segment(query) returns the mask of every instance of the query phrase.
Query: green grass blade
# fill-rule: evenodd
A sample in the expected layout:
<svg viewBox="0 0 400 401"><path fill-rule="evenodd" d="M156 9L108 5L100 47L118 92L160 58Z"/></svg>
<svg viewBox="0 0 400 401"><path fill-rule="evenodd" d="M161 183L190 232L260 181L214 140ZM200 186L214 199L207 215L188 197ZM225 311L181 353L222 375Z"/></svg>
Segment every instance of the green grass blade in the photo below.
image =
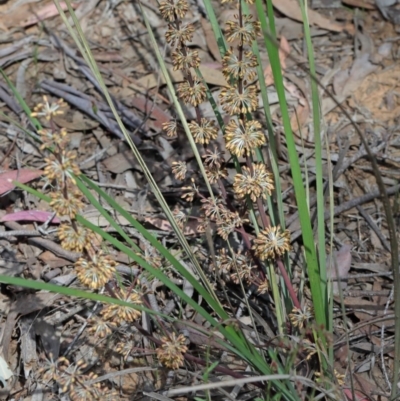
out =
<svg viewBox="0 0 400 401"><path fill-rule="evenodd" d="M314 139L315 143L316 177L317 207L317 222L318 244L319 268L321 283L321 290L326 313L328 317L327 285L325 239L325 217L324 219L325 208L323 174L322 157L322 146L320 121L321 117L319 96L317 83L315 79L311 79L312 108L313 112ZM315 61L307 10L307 3L301 0L300 4L303 22L304 32L307 48L310 72L312 78L316 76Z"/></svg>
<svg viewBox="0 0 400 401"><path fill-rule="evenodd" d="M0 73L4 79L11 90L13 94L22 108L32 125L32 126L36 128L36 130L40 130L43 128L42 127L39 121L35 118L31 116L31 111L29 107L25 101L18 92L17 90L11 81L5 73L3 69L0 68Z"/></svg>
<svg viewBox="0 0 400 401"><path fill-rule="evenodd" d="M289 113L286 101L278 49L276 43L273 43L271 34L274 30L273 14L269 16L270 31L263 15L260 20L262 29L264 33L264 43L268 54L272 69L275 85L278 95L289 158L295 193L296 200L299 212L299 216L305 252L306 264L312 295L315 312L316 321L320 324L327 325L325 309L325 299L322 294L321 284L318 261L313 235L310 217L306 200L306 195L298 157L293 134L291 127ZM267 0L267 5L272 9L272 4L271 0Z"/></svg>

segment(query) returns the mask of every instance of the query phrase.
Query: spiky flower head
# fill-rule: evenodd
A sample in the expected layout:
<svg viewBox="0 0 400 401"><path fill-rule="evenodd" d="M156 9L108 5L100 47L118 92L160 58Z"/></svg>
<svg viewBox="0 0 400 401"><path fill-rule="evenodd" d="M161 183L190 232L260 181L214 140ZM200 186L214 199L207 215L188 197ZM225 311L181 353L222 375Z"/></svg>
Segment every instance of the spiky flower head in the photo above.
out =
<svg viewBox="0 0 400 401"><path fill-rule="evenodd" d="M57 231L59 239L61 240L61 246L66 250L77 252L82 252L84 248L89 247L94 238L93 232L79 226L75 229L71 224L61 224Z"/></svg>
<svg viewBox="0 0 400 401"><path fill-rule="evenodd" d="M74 175L78 177L81 173L79 168L75 161L77 157L77 153L74 151L69 151L62 149L58 155L51 154L48 158L44 159L47 165L44 169L44 174L49 181L55 180L60 183L64 183L69 180L74 183L75 183Z"/></svg>
<svg viewBox="0 0 400 401"><path fill-rule="evenodd" d="M253 85L248 85L240 90L235 86L228 86L221 90L219 97L223 110L230 115L233 115L241 113L246 113L251 112L257 109L258 105L257 88Z"/></svg>
<svg viewBox="0 0 400 401"><path fill-rule="evenodd" d="M199 193L199 189L195 182L194 178L192 176L191 181L191 186L183 187L182 188L183 193L181 197L187 201L190 202L194 201L193 200L195 195Z"/></svg>
<svg viewBox="0 0 400 401"><path fill-rule="evenodd" d="M99 400L104 400L105 393L108 389L103 388L100 383L95 383L87 384L84 382L89 382L97 378L98 376L92 372L87 375L82 375L71 387L69 391L69 398L73 401Z"/></svg>
<svg viewBox="0 0 400 401"><path fill-rule="evenodd" d="M43 95L43 103L39 103L34 108L34 110L31 114L32 117L43 117L48 121L56 116L65 113L61 108L65 108L66 104L63 99L60 99L56 102L50 103L46 95Z"/></svg>
<svg viewBox="0 0 400 401"><path fill-rule="evenodd" d="M81 359L75 364L68 364L70 363L63 357L58 359L59 361L64 360L67 362L59 367L62 374L58 381L61 387L61 392L65 393L65 392L69 391L73 388L75 384L84 381L84 371L87 367L87 364Z"/></svg>
<svg viewBox="0 0 400 401"><path fill-rule="evenodd" d="M205 171L206 173L207 179L209 180L210 184L214 184L218 182L220 179L224 179L228 177L228 172L226 168L222 167L206 167Z"/></svg>
<svg viewBox="0 0 400 401"><path fill-rule="evenodd" d="M102 309L101 314L105 320L109 320L109 321L118 325L122 324L124 322L132 322L136 320L141 316L141 312L131 307L118 305L114 304L108 304ZM124 290L120 290L120 293L118 294L118 298L134 305L141 305L142 303L139 293L133 292L127 294Z"/></svg>
<svg viewBox="0 0 400 401"><path fill-rule="evenodd" d="M186 44L186 42L190 42L192 41L195 30L194 26L192 24L182 25L178 28L177 28L170 23L166 32L165 36L167 43L174 47L179 48Z"/></svg>
<svg viewBox="0 0 400 401"><path fill-rule="evenodd" d="M228 251L227 249L223 248L223 249L219 250L215 257L215 260L216 266L214 264L212 269L221 271L225 274L230 272L234 267L235 260Z"/></svg>
<svg viewBox="0 0 400 401"><path fill-rule="evenodd" d="M242 79L250 82L254 80L256 76L255 68L258 64L257 58L250 50L243 53L242 58L238 58L240 57L231 49L227 51L222 61L223 70L222 71L226 80L228 81L233 78L234 79Z"/></svg>
<svg viewBox="0 0 400 401"><path fill-rule="evenodd" d="M272 176L263 163L254 163L251 168L246 166L242 167L242 174L237 174L234 179L233 187L235 194L240 198L244 198L247 194L254 203L259 197L267 198L271 193L274 188Z"/></svg>
<svg viewBox="0 0 400 401"><path fill-rule="evenodd" d="M183 19L189 8L188 3L184 0L176 0L178 1L170 0L162 1L159 5L159 10L164 20L171 22L175 21L176 18Z"/></svg>
<svg viewBox="0 0 400 401"><path fill-rule="evenodd" d="M256 267L252 262L250 258L245 254L244 254L239 251L235 256L235 262L233 265L232 272L230 276L231 279L236 285L244 280L249 282L252 276L252 272Z"/></svg>
<svg viewBox="0 0 400 401"><path fill-rule="evenodd" d="M221 153L215 145L212 150L208 148L203 156L205 164L210 167L221 167L221 165L225 162L222 151Z"/></svg>
<svg viewBox="0 0 400 401"><path fill-rule="evenodd" d="M174 119L162 124L162 128L166 133L168 137L175 137L177 134L177 123Z"/></svg>
<svg viewBox="0 0 400 401"><path fill-rule="evenodd" d="M225 205L223 199L219 198L214 198L214 199L210 197L211 198L205 198L201 199L202 204L202 210L203 210L205 214L210 220L215 221L218 219L223 219L225 215L230 213L230 212Z"/></svg>
<svg viewBox="0 0 400 401"><path fill-rule="evenodd" d="M196 107L200 104L204 102L206 98L206 88L203 82L196 77L192 77L192 84L188 81L183 82L178 85L177 92L178 95L182 100L185 104L189 104L194 107Z"/></svg>
<svg viewBox="0 0 400 401"><path fill-rule="evenodd" d="M112 334L113 329L117 329L117 325L109 321L105 320L99 316L95 316L91 318L88 320L90 326L88 330L90 334L91 334L96 338L103 338L107 337Z"/></svg>
<svg viewBox="0 0 400 401"><path fill-rule="evenodd" d="M217 139L218 129L214 120L209 119L205 118L200 118L200 124L195 121L189 122L189 127L192 135L195 142L201 144L208 144L212 140Z"/></svg>
<svg viewBox="0 0 400 401"><path fill-rule="evenodd" d="M135 345L134 341L126 339L125 340L120 342L117 344L116 345L115 350L118 354L122 355L124 360L126 360L129 356L135 347Z"/></svg>
<svg viewBox="0 0 400 401"><path fill-rule="evenodd" d="M181 334L177 338L174 332L168 337L162 337L161 339L162 345L158 347L156 351L159 361L168 368L176 370L183 364L184 358L183 354L187 352L188 349L186 345L185 346L186 341L185 337Z"/></svg>
<svg viewBox="0 0 400 401"><path fill-rule="evenodd" d="M92 256L92 260L88 260L85 258L79 258L77 262L75 262L75 269L78 279L86 286L92 289L98 289L102 287L114 277L116 263L110 255L106 255L101 251L100 251Z"/></svg>
<svg viewBox="0 0 400 401"><path fill-rule="evenodd" d="M234 232L235 228L239 227L248 222L248 220L243 218L239 215L237 211L235 212L230 212L223 214L222 218L217 220L217 232L226 242L228 239L230 234Z"/></svg>
<svg viewBox="0 0 400 401"><path fill-rule="evenodd" d="M180 229L184 229L183 228L186 223L188 219L188 217L183 210L182 210L177 207L175 207L173 211L173 215L176 222Z"/></svg>
<svg viewBox="0 0 400 401"><path fill-rule="evenodd" d="M234 155L240 157L244 155L249 156L251 152L265 143L265 136L262 130L262 126L259 122L254 120L245 122L239 118L239 120L231 119L226 127L225 132L226 148Z"/></svg>
<svg viewBox="0 0 400 401"><path fill-rule="evenodd" d="M258 257L262 260L273 259L282 256L286 252L290 250L290 234L289 230L282 231L280 225L276 226L271 226L264 230L259 233L254 241L253 249Z"/></svg>
<svg viewBox="0 0 400 401"><path fill-rule="evenodd" d="M199 54L197 50L193 50L189 48L178 48L177 50L173 51L171 55L173 66L174 71L179 70L187 70L191 68L197 69L200 65L200 59Z"/></svg>
<svg viewBox="0 0 400 401"><path fill-rule="evenodd" d="M61 191L57 191L50 193L51 200L49 204L57 214L59 216L68 216L73 220L79 212L83 209L84 205L82 201L82 195L79 191L76 190L68 192L68 198L65 198Z"/></svg>
<svg viewBox="0 0 400 401"><path fill-rule="evenodd" d="M183 181L185 179L187 172L187 166L186 162L182 161L178 161L180 162L173 162L172 165L172 171L176 179L179 180Z"/></svg>
<svg viewBox="0 0 400 401"><path fill-rule="evenodd" d="M41 380L45 383L52 381L52 380L57 381L60 376L60 368L62 364L65 364L65 359L68 365L70 364L66 359L62 358L58 359L54 359L54 355L50 352L49 358L46 358L42 361L40 369L38 369L37 373Z"/></svg>
<svg viewBox="0 0 400 401"><path fill-rule="evenodd" d="M239 15L234 15L235 21L229 20L226 24L226 33L228 44L237 40L240 46L247 45L251 45L254 40L261 34L261 29L260 22L254 21L252 15L247 15L243 16L242 21L239 21Z"/></svg>
<svg viewBox="0 0 400 401"><path fill-rule="evenodd" d="M334 375L336 379L339 386L342 387L345 385L345 381L346 375L339 372L335 369L334 370Z"/></svg>
<svg viewBox="0 0 400 401"><path fill-rule="evenodd" d="M67 145L68 141L67 136L67 132L65 128L63 128L59 131L53 131L49 129L42 129L38 131L38 133L42 142L42 145L40 146L40 150L43 150L47 148L50 148L55 145L59 147L59 148L63 148Z"/></svg>
<svg viewBox="0 0 400 401"><path fill-rule="evenodd" d="M268 291L269 287L269 281L266 279L264 279L259 285L257 290L258 294L264 294Z"/></svg>
<svg viewBox="0 0 400 401"><path fill-rule="evenodd" d="M301 329L305 327L307 323L308 322L313 318L313 314L311 309L309 307L305 306L303 310L296 307L294 307L292 311L289 315L289 317L291 321L293 326L298 327Z"/></svg>

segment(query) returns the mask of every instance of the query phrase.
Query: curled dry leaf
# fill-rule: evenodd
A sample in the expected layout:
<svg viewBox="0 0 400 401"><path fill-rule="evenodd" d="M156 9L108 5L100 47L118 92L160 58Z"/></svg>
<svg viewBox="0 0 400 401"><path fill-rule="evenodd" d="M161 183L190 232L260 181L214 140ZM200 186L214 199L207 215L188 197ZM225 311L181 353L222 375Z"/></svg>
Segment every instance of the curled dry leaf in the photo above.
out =
<svg viewBox="0 0 400 401"><path fill-rule="evenodd" d="M331 21L327 18L317 12L313 10L309 9L308 14L310 25L314 25L324 29L336 32L341 32L346 29L350 34L354 34L354 26L351 24L344 26L337 23ZM276 9L280 12L288 17L297 21L302 21L302 15L300 6L298 0L273 0L273 4Z"/></svg>
<svg viewBox="0 0 400 401"><path fill-rule="evenodd" d="M17 170L7 171L1 174L0 175L0 195L2 195L9 191L11 191L15 186L12 181L17 181L24 184L37 178L41 176L43 172L40 170L21 169Z"/></svg>
<svg viewBox="0 0 400 401"><path fill-rule="evenodd" d="M331 255L328 255L326 264L327 268L327 275L328 279L334 280L339 277L346 277L350 269L352 257L351 256L351 246L346 244L341 247L339 251L335 251L332 259ZM339 295L339 285L343 291L347 286L347 280L340 280L336 281L333 281L333 295Z"/></svg>
<svg viewBox="0 0 400 401"><path fill-rule="evenodd" d="M0 219L0 221L32 221L41 223L45 223L53 214L50 212L35 210L28 210L26 211L20 211L13 213L7 214ZM56 224L60 224L60 219L56 217L52 218L52 223Z"/></svg>

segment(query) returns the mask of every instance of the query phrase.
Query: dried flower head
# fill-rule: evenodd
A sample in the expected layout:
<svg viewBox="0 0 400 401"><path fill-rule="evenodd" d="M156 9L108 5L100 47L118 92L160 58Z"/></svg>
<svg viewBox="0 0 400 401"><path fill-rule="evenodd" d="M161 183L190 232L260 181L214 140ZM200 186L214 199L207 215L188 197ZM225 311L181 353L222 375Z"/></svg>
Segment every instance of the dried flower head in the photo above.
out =
<svg viewBox="0 0 400 401"><path fill-rule="evenodd" d="M170 0L160 2L159 6L159 10L164 20L171 22L178 18L183 19L188 10L189 7L187 2L183 0L176 0L178 1Z"/></svg>
<svg viewBox="0 0 400 401"><path fill-rule="evenodd" d="M122 324L124 322L132 322L136 320L141 316L141 312L131 307L113 304L107 304L101 312L101 314L105 320L109 320L109 321L118 325ZM134 305L141 305L142 303L139 293L133 292L128 295L124 290L120 290L120 294L118 294L118 298Z"/></svg>
<svg viewBox="0 0 400 401"><path fill-rule="evenodd" d="M192 202L194 198L195 195L199 193L199 190L193 178L192 179L191 186L187 186L183 187L182 188L183 193L181 197L187 201L188 202Z"/></svg>
<svg viewBox="0 0 400 401"><path fill-rule="evenodd" d="M113 329L117 329L117 325L114 323L103 319L99 316L94 316L89 319L88 322L90 326L88 330L90 334L91 334L96 338L102 338L100 339L107 337L112 334Z"/></svg>
<svg viewBox="0 0 400 401"><path fill-rule="evenodd" d="M226 33L228 44L237 40L241 46L246 45L251 45L254 40L261 34L261 26L259 21L253 21L252 15L247 15L243 16L242 21L239 21L239 16L235 15L234 17L236 21L229 20L226 24Z"/></svg>
<svg viewBox="0 0 400 401"><path fill-rule="evenodd" d="M225 130L226 148L233 154L239 157L244 155L249 156L251 152L265 143L265 136L262 130L261 124L257 121L247 121L231 119Z"/></svg>
<svg viewBox="0 0 400 401"><path fill-rule="evenodd" d="M71 151L61 150L58 155L51 154L48 158L45 158L46 166L44 170L44 174L49 181L56 180L60 183L64 183L69 180L74 183L75 183L74 175L78 177L81 173L79 168L75 161L77 154L75 151Z"/></svg>
<svg viewBox="0 0 400 401"><path fill-rule="evenodd" d="M186 162L182 161L178 161L180 162L172 162L172 171L176 179L181 181L185 180L186 175L187 171L187 166Z"/></svg>
<svg viewBox="0 0 400 401"><path fill-rule="evenodd" d="M208 144L212 140L217 139L218 129L214 120L212 120L205 118L201 118L199 125L196 121L189 123L189 127L195 142L201 144Z"/></svg>
<svg viewBox="0 0 400 401"><path fill-rule="evenodd" d="M235 261L227 250L228 249L222 248L224 249L219 250L215 258L216 266L213 266L213 269L222 271L224 273L229 273L234 267L234 265Z"/></svg>
<svg viewBox="0 0 400 401"><path fill-rule="evenodd" d="M66 362L69 367L69 362L63 358L58 359L54 360L53 354L49 354L49 358L47 358L43 361L39 370L38 371L38 375L43 382L47 383L53 380L58 382L60 375L60 367L66 364Z"/></svg>
<svg viewBox="0 0 400 401"><path fill-rule="evenodd" d="M173 211L173 215L180 229L184 229L183 228L187 221L188 217L183 210L181 210L177 207L175 207Z"/></svg>
<svg viewBox="0 0 400 401"><path fill-rule="evenodd" d="M222 218L217 220L217 232L226 242L228 239L230 234L234 232L235 228L239 227L248 222L248 220L243 218L239 216L238 212L230 212L225 214Z"/></svg>
<svg viewBox="0 0 400 401"><path fill-rule="evenodd" d="M228 177L228 172L226 168L220 167L207 167L205 170L207 178L211 184L213 184L217 183L220 179L224 179Z"/></svg>
<svg viewBox="0 0 400 401"><path fill-rule="evenodd" d="M79 258L77 262L75 262L75 269L78 280L88 287L92 289L98 289L104 286L107 282L111 280L115 272L116 263L110 255L105 255L101 250L96 254L92 255L92 260L88 260L84 258Z"/></svg>
<svg viewBox="0 0 400 401"><path fill-rule="evenodd" d="M203 82L196 77L192 77L192 84L188 81L183 82L179 84L177 89L177 93L184 103L189 104L194 107L196 107L200 104L204 102L206 98L206 88Z"/></svg>
<svg viewBox="0 0 400 401"><path fill-rule="evenodd" d="M83 209L84 205L82 201L82 194L78 191L73 191L68 193L68 198L65 198L63 194L59 191L50 193L51 200L49 204L54 210L58 216L68 216L73 220L79 212Z"/></svg>
<svg viewBox="0 0 400 401"><path fill-rule="evenodd" d="M254 203L259 197L267 198L266 197L271 195L274 186L271 174L263 163L254 163L251 168L246 166L242 167L242 174L237 174L234 179L233 187L235 194L240 198L244 198L247 194Z"/></svg>
<svg viewBox="0 0 400 401"><path fill-rule="evenodd" d="M310 342L310 340L306 339L302 339L301 343L302 349L306 354L306 360L310 360L314 354L315 355L317 352L316 347L314 343ZM314 374L317 375L318 372Z"/></svg>
<svg viewBox="0 0 400 401"><path fill-rule="evenodd" d="M334 370L334 375L336 379L339 386L341 387L345 385L345 379L346 375L344 374L342 374L335 369Z"/></svg>
<svg viewBox="0 0 400 401"><path fill-rule="evenodd" d="M53 103L49 103L49 101L46 95L44 95L43 98L43 103L39 103L38 105L34 107L34 110L31 114L32 117L43 117L47 120L49 120L58 115L60 115L64 113L64 111L60 109L62 108L66 108L66 103L62 100L64 99L59 99L58 101Z"/></svg>
<svg viewBox="0 0 400 401"><path fill-rule="evenodd" d="M215 145L212 150L210 149L206 149L206 153L202 156L204 159L205 164L209 166L210 167L221 167L221 165L225 162L222 151L221 153Z"/></svg>
<svg viewBox="0 0 400 401"><path fill-rule="evenodd" d="M177 50L173 51L171 56L172 60L173 66L174 71L179 70L187 70L191 68L198 68L200 65L200 59L199 54L197 50L193 50L185 47L186 48L178 48Z"/></svg>
<svg viewBox="0 0 400 401"><path fill-rule="evenodd" d="M90 245L94 238L93 232L89 231L84 228L79 226L75 231L74 227L70 224L61 224L58 230L58 236L61 241L61 246L65 249L71 251L78 252L82 252L84 248L88 247Z"/></svg>
<svg viewBox="0 0 400 401"><path fill-rule="evenodd" d="M303 329L306 325L308 321L309 321L313 318L313 314L311 310L311 309L306 306L303 310L300 309L296 307L294 307L292 311L289 315L289 317L294 327L299 327L299 329Z"/></svg>
<svg viewBox="0 0 400 401"><path fill-rule="evenodd" d="M67 132L65 128L63 128L59 131L52 132L54 131L47 129L45 129L39 130L38 133L42 142L40 149L43 150L47 148L50 148L55 145L59 147L60 148L65 148L67 145L68 141L67 136Z"/></svg>
<svg viewBox="0 0 400 401"><path fill-rule="evenodd" d="M240 91L238 87L234 86L229 86L221 90L221 92L219 96L222 107L224 111L231 115L242 113L246 113L251 112L257 109L258 103L257 90L256 86L252 85L248 85Z"/></svg>
<svg viewBox="0 0 400 401"><path fill-rule="evenodd" d="M226 206L225 205L223 199L219 198L214 199L210 197L211 198L205 198L201 199L202 204L202 210L203 210L205 214L210 220L215 221L218 219L223 219L226 214L230 213Z"/></svg>
<svg viewBox="0 0 400 401"><path fill-rule="evenodd" d="M192 24L182 25L178 29L171 24L169 24L165 37L168 44L169 44L173 47L179 48L186 44L186 42L190 42L192 41L195 30L194 26Z"/></svg>
<svg viewBox="0 0 400 401"><path fill-rule="evenodd" d="M58 381L61 387L61 392L65 393L73 389L76 383L85 381L83 372L87 368L87 364L82 360L80 360L75 364L72 365L63 357L58 360L61 361L66 361L61 367L60 365L60 370L62 374Z"/></svg>
<svg viewBox="0 0 400 401"><path fill-rule="evenodd" d="M134 342L131 340L127 340L120 342L116 345L115 350L118 354L122 355L123 359L125 360L128 358L135 346Z"/></svg>
<svg viewBox="0 0 400 401"><path fill-rule="evenodd" d="M187 352L188 348L185 344L186 340L184 336L180 334L177 338L174 332L168 337L161 337L162 345L157 348L156 352L160 362L167 367L174 370L179 368L183 364L184 358L183 354Z"/></svg>
<svg viewBox="0 0 400 401"><path fill-rule="evenodd" d="M241 282L245 282L249 283L251 280L251 270L249 269L238 269L236 272L231 274L230 279L231 279L233 283L238 284Z"/></svg>
<svg viewBox="0 0 400 401"><path fill-rule="evenodd" d="M268 291L269 287L269 281L266 279L264 279L259 285L257 291L260 294L264 294Z"/></svg>
<svg viewBox="0 0 400 401"><path fill-rule="evenodd" d="M256 76L255 68L258 64L257 57L250 51L245 51L240 59L237 54L233 52L231 47L231 49L227 51L223 59L222 63L223 69L222 71L226 80L228 81L233 78L234 79L239 79L245 80L250 82L254 80Z"/></svg>
<svg viewBox="0 0 400 401"><path fill-rule="evenodd" d="M73 385L70 386L69 396L72 401L103 400L104 393L109 389L102 388L101 383L92 383L91 381L97 378L98 376L92 372L86 375L81 375L78 380L75 381ZM90 384L87 382L91 382Z"/></svg>
<svg viewBox="0 0 400 401"><path fill-rule="evenodd" d="M162 128L166 133L168 137L173 137L177 136L177 123L174 119L162 124Z"/></svg>
<svg viewBox="0 0 400 401"><path fill-rule="evenodd" d="M260 232L257 237L254 241L253 249L258 257L262 260L269 259L273 259L281 256L286 252L290 250L290 234L289 230L282 231L280 226L271 226L266 229Z"/></svg>
<svg viewBox="0 0 400 401"><path fill-rule="evenodd" d="M252 277L252 272L256 267L252 262L248 255L240 252L240 251L232 256L230 254L226 249L222 249L216 256L216 260L217 268L224 273L229 274L229 278L235 283L239 283L240 281L245 280L249 281ZM214 266L212 267L216 270L216 267Z"/></svg>

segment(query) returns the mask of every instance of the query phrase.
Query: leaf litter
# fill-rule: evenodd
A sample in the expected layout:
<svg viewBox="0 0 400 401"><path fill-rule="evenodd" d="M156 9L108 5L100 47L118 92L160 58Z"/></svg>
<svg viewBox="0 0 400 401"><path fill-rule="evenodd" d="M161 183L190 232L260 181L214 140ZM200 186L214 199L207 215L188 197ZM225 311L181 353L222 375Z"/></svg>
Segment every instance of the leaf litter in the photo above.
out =
<svg viewBox="0 0 400 401"><path fill-rule="evenodd" d="M326 169L336 169L334 230L337 270L329 273L337 288L346 280L347 286L341 285L349 330L345 329L339 304L343 301L336 296L334 338L338 370L345 373L354 372L356 400L384 400L388 391L385 375L393 368L393 353L391 336L393 332L392 277L389 270L389 255L382 242L389 237L374 177L364 151L352 128L329 98L323 95L322 107L332 155L324 160ZM61 19L53 14L51 2L11 0L0 6L0 65L24 95L31 108L41 100L40 92L63 98L70 104L70 114L56 122L67 129L70 136L77 135L76 147L83 170L122 204L139 215L156 236L172 245L176 243L171 229L146 186L141 170L129 157L128 149L102 94L73 44L64 34ZM351 112L356 122L362 126L379 161L388 190L394 196L398 191L399 144L398 119L400 104L397 58L399 26L395 24L397 5L363 0L345 0L343 4L364 9L363 25L354 22L353 9L310 10L310 16L318 77ZM107 382L120 390L122 400L144 391L156 392L161 398L161 388L178 386L144 349L144 337L130 326L116 333L109 344L93 337L84 329L94 304L11 287L1 292L3 358L0 365L8 394L20 393L20 400L32 399L33 389L23 379L10 380L8 369L17 373L19 354L22 362L22 374L40 389L43 385L37 374L47 358L60 356L69 349L70 357L88 359L92 370L101 375L110 375ZM140 148L171 207L180 205L180 189L170 170L171 160L191 160L192 156L180 133L173 139L161 140L161 126L174 118L162 81L155 69L138 11L130 2L74 2L78 17L85 22L85 32L116 105L135 142ZM0 82L1 110L10 120L1 115L0 158L7 171L0 174L2 221L2 232L17 230L36 231L34 223L43 223L50 212L45 203L14 189L10 177L21 182L31 182L38 187L42 161L37 146L27 132L33 130L25 119L20 122L21 109L4 83ZM77 255L65 253L51 235L44 237L38 232L36 237L2 236L4 267L24 277L32 277L39 266L37 279L73 286L70 261L76 260ZM299 153L312 176L314 171L308 77L291 58L287 58L284 76L287 94L290 101L293 127L300 123L302 138L296 137ZM285 58L285 50L303 63L301 16L296 1L274 1L282 48L279 57ZM201 24L195 43L202 53L204 78L214 91L225 84L217 63L220 59L209 25L199 10L195 10ZM184 312L194 321L189 329L184 320L177 329L188 330L193 348L208 342L215 354L222 351L201 318L188 309ZM257 331L266 343L277 332L273 321L266 318L266 311L254 310L258 326L254 328L247 312L239 319L250 337ZM287 179L283 181L292 238L296 239L297 225L294 211L284 140L280 141L280 169ZM167 290L153 281L154 294L159 308L175 311L178 305ZM196 240L193 245L207 259L209 252L201 238L194 209L185 231ZM243 370L247 367L223 351L221 360L234 370ZM200 367L178 372L179 378L196 382ZM111 352L120 340L132 341L133 347L124 353ZM277 136L281 135L279 108L271 107ZM144 250L148 246L134 230L125 228ZM127 274L129 261L124 261L119 268L127 281L135 277ZM261 53L267 83L271 84L267 57ZM153 12L153 25L163 34L158 15ZM384 354L383 363L372 363L375 355ZM352 392L344 386L346 399L352 400ZM171 72L176 83L183 79L179 74ZM156 10L156 2L149 2L149 10ZM100 224L99 216L93 216L92 223ZM158 369L161 375L153 375L150 369ZM350 349L342 343L347 335ZM271 99L276 95L272 84L270 92ZM46 30L41 30L39 21L45 22Z"/></svg>

